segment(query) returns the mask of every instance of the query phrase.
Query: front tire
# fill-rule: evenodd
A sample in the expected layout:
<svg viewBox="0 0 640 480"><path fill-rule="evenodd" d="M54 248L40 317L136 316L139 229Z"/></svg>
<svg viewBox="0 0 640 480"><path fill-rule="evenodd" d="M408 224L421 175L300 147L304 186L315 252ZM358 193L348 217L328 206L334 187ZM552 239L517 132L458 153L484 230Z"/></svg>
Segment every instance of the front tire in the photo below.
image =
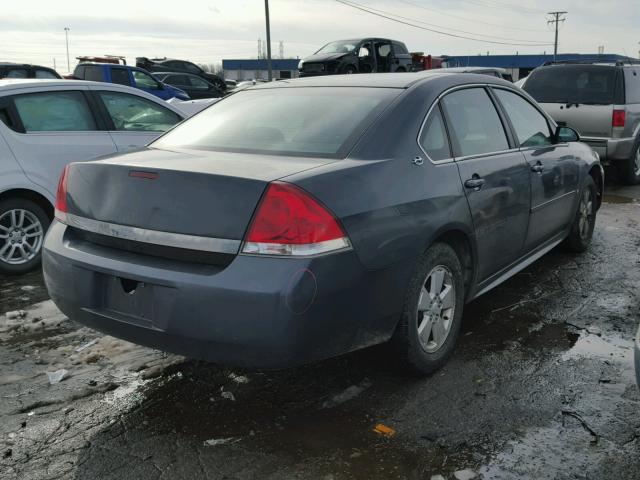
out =
<svg viewBox="0 0 640 480"><path fill-rule="evenodd" d="M619 179L623 183L627 185L636 185L640 184L640 141L638 141L634 147L633 151L629 159L618 162L617 166Z"/></svg>
<svg viewBox="0 0 640 480"><path fill-rule="evenodd" d="M596 220L596 206L597 192L595 183L592 177L588 176L581 190L578 209L575 216L569 236L565 240L564 245L568 251L577 253L581 253L587 250L591 242Z"/></svg>
<svg viewBox="0 0 640 480"><path fill-rule="evenodd" d="M348 75L357 73L357 71L355 67L351 65L349 65L345 67L343 71L343 74L348 74Z"/></svg>
<svg viewBox="0 0 640 480"><path fill-rule="evenodd" d="M464 283L461 263L453 249L446 244L438 243L429 248L419 259L407 290L402 316L393 340L404 361L413 372L422 375L431 374L443 366L453 352L461 326L464 301Z"/></svg>
<svg viewBox="0 0 640 480"><path fill-rule="evenodd" d="M37 268L41 261L41 251L45 234L50 224L50 219L42 208L33 201L19 198L0 201L0 273L12 275L24 274Z"/></svg>

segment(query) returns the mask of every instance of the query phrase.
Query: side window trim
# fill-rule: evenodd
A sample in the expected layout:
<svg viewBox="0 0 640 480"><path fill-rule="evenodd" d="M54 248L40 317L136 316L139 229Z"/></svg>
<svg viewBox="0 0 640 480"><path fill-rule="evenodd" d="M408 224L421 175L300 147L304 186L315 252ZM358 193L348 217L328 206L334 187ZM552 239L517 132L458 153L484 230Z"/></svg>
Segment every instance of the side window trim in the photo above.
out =
<svg viewBox="0 0 640 480"><path fill-rule="evenodd" d="M490 86L489 89L494 102L508 124L513 142L514 148L523 151L539 149L541 147L529 146L522 146L519 141L515 127L498 97L495 95L494 90L503 90L516 95L529 104L545 118L551 136L555 130L554 125L550 120L549 116L540 108L518 92L514 90L500 86Z"/></svg>
<svg viewBox="0 0 640 480"><path fill-rule="evenodd" d="M419 148L426 157L431 163L436 165L448 163L452 163L454 161L453 152L453 146L451 141L451 137L443 109L440 104L441 97L438 97L433 103L429 109L423 120L417 135L416 142ZM449 146L449 152L452 157L440 160L433 160L426 151L420 141L423 133L429 121L436 110L437 109L440 113L445 131L446 139Z"/></svg>
<svg viewBox="0 0 640 480"><path fill-rule="evenodd" d="M505 124L506 120L501 109L496 103L493 97L493 92L489 91L490 84L470 84L468 85L456 86L444 92L438 97L438 103L447 95L454 92L470 89L482 89L488 97L490 101L495 109L502 126L509 148L505 150L469 155L456 156L456 151L461 151L461 147L457 143L457 139L455 134L451 133L448 125L452 123L446 108L443 104L441 108L445 125L450 139L451 151L453 157L453 161L457 162L482 157L489 157L511 152L518 151L520 148L513 146L515 145L511 128L511 124Z"/></svg>

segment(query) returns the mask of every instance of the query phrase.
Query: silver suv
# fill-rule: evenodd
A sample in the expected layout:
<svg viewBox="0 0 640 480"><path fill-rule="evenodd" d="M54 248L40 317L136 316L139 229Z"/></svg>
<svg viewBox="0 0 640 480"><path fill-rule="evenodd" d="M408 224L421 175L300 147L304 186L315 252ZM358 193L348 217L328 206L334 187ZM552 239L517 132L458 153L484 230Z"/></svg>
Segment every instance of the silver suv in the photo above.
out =
<svg viewBox="0 0 640 480"><path fill-rule="evenodd" d="M640 63L625 62L613 64L591 63L562 63L546 64L533 71L526 80L523 89L533 96L558 124L566 124L579 132L582 141L588 144L598 153L605 164L611 164L617 167L621 181L628 184L640 184Z"/></svg>

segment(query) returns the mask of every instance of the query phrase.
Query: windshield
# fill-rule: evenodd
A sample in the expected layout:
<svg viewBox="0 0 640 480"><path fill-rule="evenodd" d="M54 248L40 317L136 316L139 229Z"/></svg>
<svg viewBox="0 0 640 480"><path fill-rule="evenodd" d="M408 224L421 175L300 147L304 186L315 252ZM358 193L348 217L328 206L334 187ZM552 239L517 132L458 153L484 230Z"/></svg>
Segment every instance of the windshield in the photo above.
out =
<svg viewBox="0 0 640 480"><path fill-rule="evenodd" d="M566 66L556 66L534 70L529 76L522 88L541 103L570 103L593 104L615 104L617 77L617 69L605 66L585 65L568 65Z"/></svg>
<svg viewBox="0 0 640 480"><path fill-rule="evenodd" d="M332 42L326 45L316 52L316 54L323 53L331 54L334 53L350 53L355 51L357 46L356 43L348 41L335 41L337 42Z"/></svg>
<svg viewBox="0 0 640 480"><path fill-rule="evenodd" d="M375 117L402 90L377 88L316 88L278 88L246 90L230 96L183 123L151 145L157 148L188 148L227 151L334 157L341 157Z"/></svg>

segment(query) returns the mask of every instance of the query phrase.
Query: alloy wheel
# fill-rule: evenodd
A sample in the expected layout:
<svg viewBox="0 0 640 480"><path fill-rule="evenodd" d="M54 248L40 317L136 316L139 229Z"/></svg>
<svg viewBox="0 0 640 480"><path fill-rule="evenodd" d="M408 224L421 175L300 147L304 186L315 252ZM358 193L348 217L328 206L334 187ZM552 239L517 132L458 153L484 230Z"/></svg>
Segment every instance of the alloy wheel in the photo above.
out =
<svg viewBox="0 0 640 480"><path fill-rule="evenodd" d="M419 298L417 310L418 318L417 326L419 339L423 349L428 353L434 353L442 347L450 333L454 318L456 293L452 273L447 267L440 265L433 268L426 278Z"/></svg>
<svg viewBox="0 0 640 480"><path fill-rule="evenodd" d="M44 235L44 230L40 221L36 215L28 210L20 209L14 209L7 211L0 216L0 261L12 265L21 265L26 263L33 259L39 252L42 246Z"/></svg>
<svg viewBox="0 0 640 480"><path fill-rule="evenodd" d="M586 189L583 193L580 203L579 210L579 229L580 235L582 239L588 239L590 232L591 225L593 214L593 202L592 193L590 189Z"/></svg>

